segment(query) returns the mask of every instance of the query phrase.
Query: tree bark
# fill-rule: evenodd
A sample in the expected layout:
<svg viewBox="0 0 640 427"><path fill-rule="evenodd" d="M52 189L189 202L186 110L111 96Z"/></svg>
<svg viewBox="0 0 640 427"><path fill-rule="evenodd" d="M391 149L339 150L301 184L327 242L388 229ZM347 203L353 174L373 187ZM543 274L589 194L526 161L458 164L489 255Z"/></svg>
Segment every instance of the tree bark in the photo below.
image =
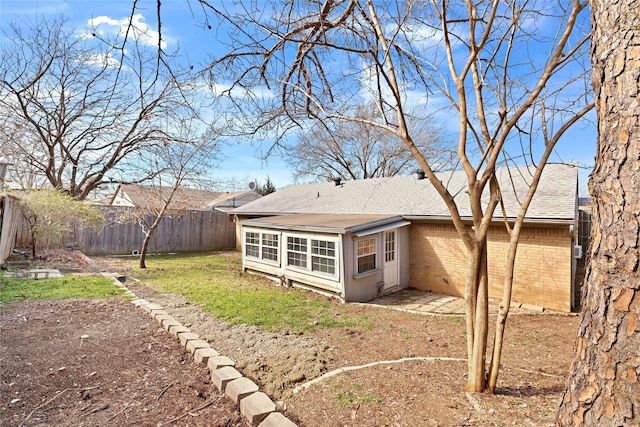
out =
<svg viewBox="0 0 640 427"><path fill-rule="evenodd" d="M149 230L145 235L141 249L139 259L139 268L141 269L145 269L146 267L146 256L151 236L151 234L152 230Z"/></svg>
<svg viewBox="0 0 640 427"><path fill-rule="evenodd" d="M173 193L169 199L162 208L159 213L157 213L152 224L148 228L145 234L140 252L139 263L139 269L146 269L146 257L149 243L153 233L158 226L160 222L164 216L167 207L171 201Z"/></svg>
<svg viewBox="0 0 640 427"><path fill-rule="evenodd" d="M483 392L486 388L486 351L488 332L488 276L486 235L479 241L475 247L468 249L467 260L467 291L465 296L467 309L466 311L467 333L468 373L468 379L466 390L470 392Z"/></svg>
<svg viewBox="0 0 640 427"><path fill-rule="evenodd" d="M640 424L640 324L640 275L638 271L639 256L640 212L640 0L591 0L593 30L592 43L593 80L599 133L595 167L589 184L593 203L590 261L585 281L586 293L583 299L582 317L568 381L557 415L557 425L619 426Z"/></svg>

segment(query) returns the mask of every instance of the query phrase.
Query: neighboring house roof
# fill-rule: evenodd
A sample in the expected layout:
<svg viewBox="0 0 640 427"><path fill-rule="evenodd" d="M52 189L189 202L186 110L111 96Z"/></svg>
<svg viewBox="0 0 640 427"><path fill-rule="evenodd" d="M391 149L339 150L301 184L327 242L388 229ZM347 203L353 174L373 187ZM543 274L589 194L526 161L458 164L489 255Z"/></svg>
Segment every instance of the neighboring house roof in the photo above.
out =
<svg viewBox="0 0 640 427"><path fill-rule="evenodd" d="M174 210L199 210L218 209L225 210L229 208L237 207L262 196L252 191L240 192L218 192L187 188L178 188L172 199L169 209ZM111 205L138 207L147 207L158 208L162 206L164 198L168 197L171 187L146 186L130 184L123 184L119 186L111 200Z"/></svg>
<svg viewBox="0 0 640 427"><path fill-rule="evenodd" d="M262 196L254 191L246 191L242 192L228 192L220 193L218 197L211 201L208 207L227 212L236 208L258 199L262 197Z"/></svg>
<svg viewBox="0 0 640 427"><path fill-rule="evenodd" d="M232 213L245 216L298 214L302 213L327 214L370 214L401 215L406 218L418 217L439 218L443 219L450 218L450 214L443 200L427 179L419 179L415 175L346 181L338 185L332 182L290 186L236 209ZM536 193L528 210L527 219L531 221L574 221L576 213L578 169L575 165L559 164L548 164L543 173ZM515 218L520 208L520 201L525 195L534 171L525 167L499 168L496 173L501 185L507 218ZM462 171L438 173L439 178L455 197L462 218L468 218L472 215L466 198L466 174ZM499 218L502 212L499 206L494 215Z"/></svg>

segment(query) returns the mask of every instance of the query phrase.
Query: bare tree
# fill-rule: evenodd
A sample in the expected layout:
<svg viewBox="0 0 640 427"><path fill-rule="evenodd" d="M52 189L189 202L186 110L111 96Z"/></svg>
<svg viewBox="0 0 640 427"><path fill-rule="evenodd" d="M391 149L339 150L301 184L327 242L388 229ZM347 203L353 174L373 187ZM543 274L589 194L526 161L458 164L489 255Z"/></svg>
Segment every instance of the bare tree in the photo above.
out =
<svg viewBox="0 0 640 427"><path fill-rule="evenodd" d="M591 244L585 283L581 321L568 380L557 415L557 424L564 426L628 426L640 424L640 278L639 270L640 200L640 103L640 50L637 45L640 34L640 0L628 0L614 2L591 0L593 26L592 45L593 82L599 131L595 165L589 184L593 205Z"/></svg>
<svg viewBox="0 0 640 427"><path fill-rule="evenodd" d="M204 132L204 124L198 120L192 119L181 123L180 128L173 132L175 138L145 152L145 163L154 177L148 184L148 197L146 205L137 208L134 215L136 221L140 226L145 236L140 250L139 263L139 268L146 268L146 257L150 241L161 220L169 213L179 213L185 210L185 206L189 204L189 194L183 190L189 186L197 186L201 179L206 179L208 171L218 162L220 151L219 132L212 126Z"/></svg>
<svg viewBox="0 0 640 427"><path fill-rule="evenodd" d="M158 61L154 46L147 47L139 38L132 24L123 36L108 37L98 28L89 28L82 32L68 27L66 19L60 16L52 19L38 17L30 26L12 25L1 46L0 81L0 122L1 154L15 165L11 178L22 185L42 187L43 181L81 200L99 186L112 180L142 180L146 176L128 176L129 162L132 156L169 138L162 123L168 112L184 104L183 92L187 89L182 80L188 76L175 68L170 71L166 66L168 58Z"/></svg>
<svg viewBox="0 0 640 427"><path fill-rule="evenodd" d="M406 148L404 142L395 135L383 129L360 122L348 122L341 120L329 120L314 124L309 131L301 132L299 143L286 149L286 157L293 168L295 178L310 178L314 180L323 181L338 177L353 179L362 179L393 176L398 174L412 172L418 168L416 160ZM453 168L452 161L451 143L444 134L442 126L437 126L435 120L428 118L420 120L414 118L411 122L417 136L416 145L436 169L439 162L444 167ZM374 104L357 106L357 116L376 121L377 111Z"/></svg>
<svg viewBox="0 0 640 427"><path fill-rule="evenodd" d="M514 261L523 220L544 168L562 135L593 108L588 87L588 67L584 62L590 32L586 1L447 1L394 1L381 3L370 0L301 1L275 2L255 9L250 2L235 2L233 7L200 0L206 11L230 30L223 35L228 41L229 53L213 60L210 68L215 87L223 89L235 106L240 106L244 116L233 110L236 124L247 126L257 135L275 131L281 137L294 128L304 128L306 120L358 122L387 131L403 141L449 209L451 220L467 250L466 319L469 391L493 390L496 386L503 336L511 295ZM500 206L502 190L495 176L496 166L517 163L530 165L529 188L517 217L503 220L510 235L510 251L507 259L503 301L500 305L492 359L487 373L488 313L487 234ZM434 166L417 145L418 138L409 126L408 113L420 98L425 106L437 105L439 112L455 119L458 126L456 149L457 159L467 177L466 197L456 197L434 173ZM375 103L382 121L356 116L357 106L364 101ZM470 222L464 221L459 212L463 202L472 212Z"/></svg>

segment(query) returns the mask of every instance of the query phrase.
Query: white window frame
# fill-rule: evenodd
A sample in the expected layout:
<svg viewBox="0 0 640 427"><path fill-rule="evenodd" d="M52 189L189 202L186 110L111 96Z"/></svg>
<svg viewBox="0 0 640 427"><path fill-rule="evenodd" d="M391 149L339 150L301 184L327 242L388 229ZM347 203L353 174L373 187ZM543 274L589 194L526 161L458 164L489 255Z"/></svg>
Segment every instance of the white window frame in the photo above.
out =
<svg viewBox="0 0 640 427"><path fill-rule="evenodd" d="M284 236L286 244L286 266L295 269L308 270L309 262L308 251L309 253L309 241L308 237L287 234ZM289 264L289 254L296 254L296 260L300 260L304 262L304 265L298 265L294 263ZM298 239L290 243L297 247L293 248L289 248L290 242L289 239ZM303 255L303 258L298 256Z"/></svg>
<svg viewBox="0 0 640 427"><path fill-rule="evenodd" d="M265 263L278 266L280 265L281 251L281 247L280 243L282 238L280 231L261 229L248 228L243 230L243 240L244 250L243 255L246 259ZM248 254L247 247L249 246L256 247L258 256ZM258 241L257 243L253 242L249 243L247 240L249 234L257 235ZM276 259L274 260L264 255L273 252L275 248ZM265 236L275 236L275 245L272 244L272 240L265 239Z"/></svg>
<svg viewBox="0 0 640 427"><path fill-rule="evenodd" d="M250 258L259 259L260 251L260 242L261 238L260 236L260 232L255 230L245 230L243 238L244 250L244 257ZM251 252L255 251L258 255L249 254L249 247L254 248ZM249 243L249 235L251 235L252 241ZM257 239L254 242L253 239Z"/></svg>
<svg viewBox="0 0 640 427"><path fill-rule="evenodd" d="M286 268L319 277L328 278L336 281L339 277L340 265L341 261L339 248L340 236L317 234L283 233L283 245L285 254L284 259L284 263ZM314 258L321 262L320 260L333 260L333 273L322 271L318 269L314 269ZM289 264L289 252L297 254L304 254L306 262L306 267ZM289 238L298 239L304 239L306 243L305 251L293 250L289 250ZM330 248L328 244L323 248L319 246L314 247L313 241L331 244L334 248ZM318 253L313 253L316 248Z"/></svg>
<svg viewBox="0 0 640 427"><path fill-rule="evenodd" d="M312 238L310 241L310 251L311 271L332 276L336 276L337 260L337 241L316 238ZM334 272L329 272L314 268L315 265L323 266L332 268ZM323 262L332 261L332 265L323 263ZM314 242L318 243L314 247ZM317 249L317 253L313 251Z"/></svg>
<svg viewBox="0 0 640 427"><path fill-rule="evenodd" d="M379 265L378 254L379 250L378 245L378 235L367 235L369 236L354 239L354 276L359 277L368 275L373 273L379 271ZM359 271L359 261L361 258L373 256L374 266L370 269L363 271ZM369 241L373 241L373 251L360 254L359 251L359 244L365 241Z"/></svg>
<svg viewBox="0 0 640 427"><path fill-rule="evenodd" d="M260 234L260 259L266 262L279 263L280 255L280 233L270 232L264 232ZM275 259L272 259L271 257L275 251ZM265 236L270 236L269 238L265 238ZM267 256L265 255L270 254Z"/></svg>

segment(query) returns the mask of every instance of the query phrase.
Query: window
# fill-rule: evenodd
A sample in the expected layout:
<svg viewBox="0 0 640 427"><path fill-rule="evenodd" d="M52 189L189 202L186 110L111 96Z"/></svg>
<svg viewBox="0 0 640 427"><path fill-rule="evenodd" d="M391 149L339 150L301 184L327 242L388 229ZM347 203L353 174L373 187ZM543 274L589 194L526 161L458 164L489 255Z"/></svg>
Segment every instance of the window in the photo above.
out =
<svg viewBox="0 0 640 427"><path fill-rule="evenodd" d="M287 236L287 265L297 268L326 275L337 276L337 252L336 248L337 244L335 240L325 240L294 236Z"/></svg>
<svg viewBox="0 0 640 427"><path fill-rule="evenodd" d="M245 231L245 256L269 262L270 263L279 263L279 234L265 232L251 231Z"/></svg>
<svg viewBox="0 0 640 427"><path fill-rule="evenodd" d="M389 232L385 232L385 262L391 262L395 260L395 231L391 231Z"/></svg>
<svg viewBox="0 0 640 427"><path fill-rule="evenodd" d="M335 275L335 258L336 254L335 247L335 242L319 240L311 240L312 266L312 271L316 271L333 275Z"/></svg>
<svg viewBox="0 0 640 427"><path fill-rule="evenodd" d="M260 251L259 246L260 240L259 233L255 232L246 232L245 237L245 256L259 258Z"/></svg>
<svg viewBox="0 0 640 427"><path fill-rule="evenodd" d="M294 266L302 268L307 268L307 239L299 237L287 237L287 265Z"/></svg>
<svg viewBox="0 0 640 427"><path fill-rule="evenodd" d="M278 262L278 235L276 234L262 233L262 259Z"/></svg>
<svg viewBox="0 0 640 427"><path fill-rule="evenodd" d="M365 239L357 240L356 244L357 264L357 274L359 274L376 269L376 238L369 238Z"/></svg>

